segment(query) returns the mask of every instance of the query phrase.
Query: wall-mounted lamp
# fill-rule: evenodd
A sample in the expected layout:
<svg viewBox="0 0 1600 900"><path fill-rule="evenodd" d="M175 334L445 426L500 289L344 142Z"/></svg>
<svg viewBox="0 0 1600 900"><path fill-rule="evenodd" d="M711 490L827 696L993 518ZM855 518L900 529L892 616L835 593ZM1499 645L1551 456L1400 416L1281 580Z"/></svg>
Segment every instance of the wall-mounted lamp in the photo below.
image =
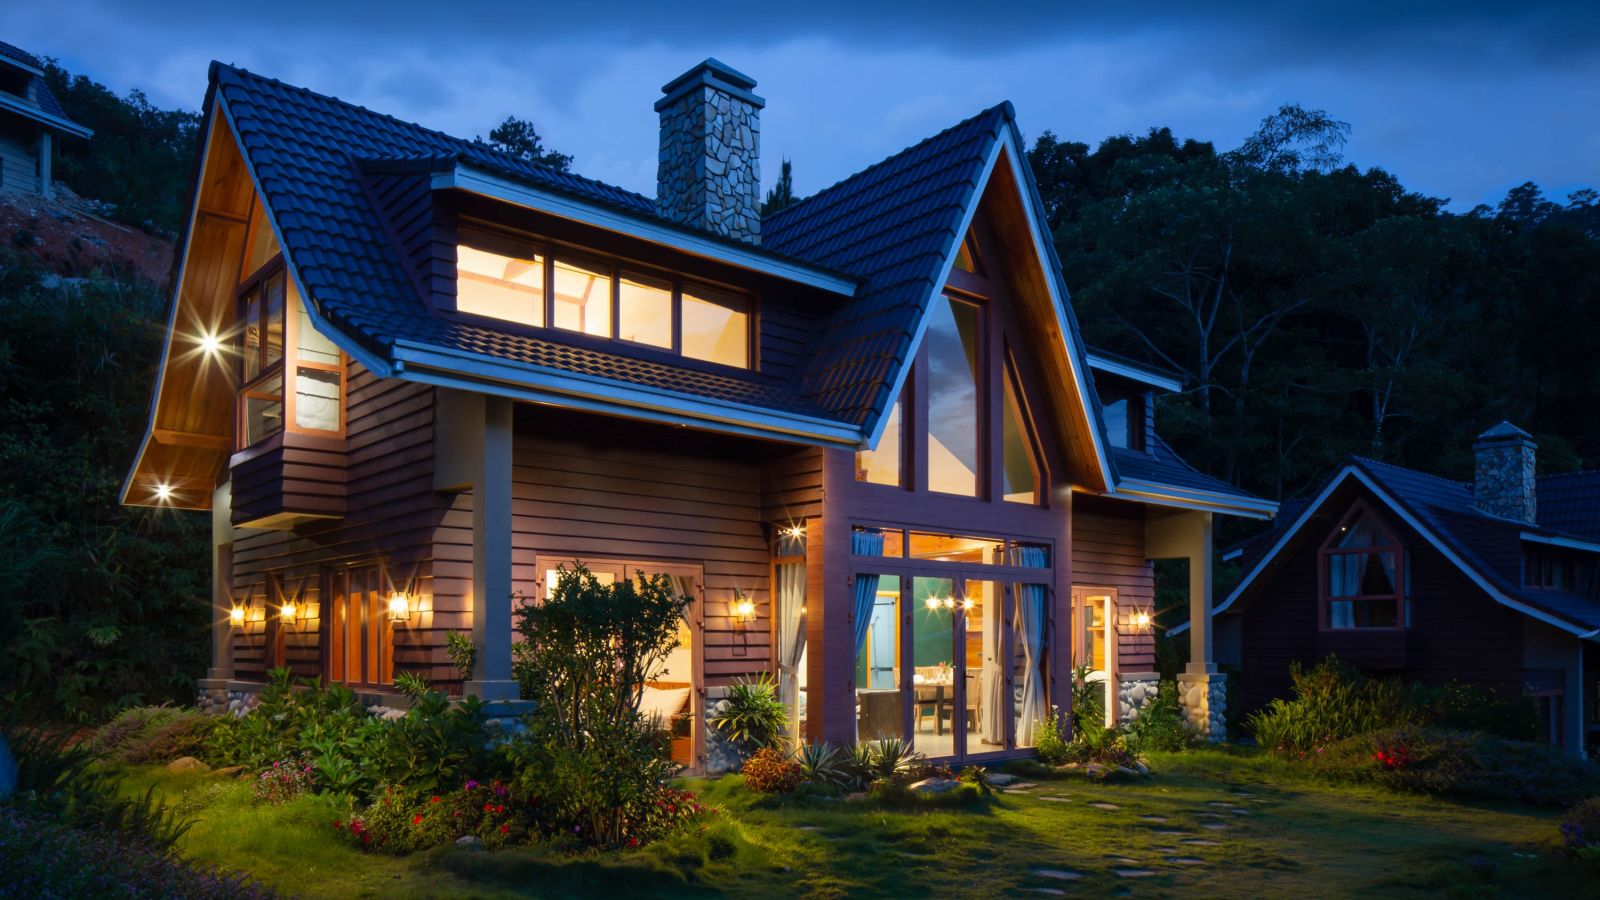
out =
<svg viewBox="0 0 1600 900"><path fill-rule="evenodd" d="M732 606L733 615L736 621L747 623L754 620L755 608L752 600L736 589L734 602Z"/></svg>
<svg viewBox="0 0 1600 900"><path fill-rule="evenodd" d="M1150 614L1146 611L1141 610L1135 613L1133 617L1133 624L1139 628L1145 628L1149 627L1151 620Z"/></svg>
<svg viewBox="0 0 1600 900"><path fill-rule="evenodd" d="M222 339L215 333L207 332L199 336L197 342L201 351L208 356L217 356L222 351Z"/></svg>
<svg viewBox="0 0 1600 900"><path fill-rule="evenodd" d="M231 624L235 627L242 627L246 620L246 610L244 606L236 603L230 608L229 617Z"/></svg>
<svg viewBox="0 0 1600 900"><path fill-rule="evenodd" d="M793 540L799 540L804 538L805 534L805 529L803 525L795 524L787 527L782 530L782 534L787 538Z"/></svg>
<svg viewBox="0 0 1600 900"><path fill-rule="evenodd" d="M389 594L387 602L387 615L390 622L401 623L409 621L412 611L410 599L404 592L394 591Z"/></svg>
<svg viewBox="0 0 1600 900"><path fill-rule="evenodd" d="M297 604L292 601L284 601L280 607L280 617L283 622L288 623L294 622L299 612Z"/></svg>

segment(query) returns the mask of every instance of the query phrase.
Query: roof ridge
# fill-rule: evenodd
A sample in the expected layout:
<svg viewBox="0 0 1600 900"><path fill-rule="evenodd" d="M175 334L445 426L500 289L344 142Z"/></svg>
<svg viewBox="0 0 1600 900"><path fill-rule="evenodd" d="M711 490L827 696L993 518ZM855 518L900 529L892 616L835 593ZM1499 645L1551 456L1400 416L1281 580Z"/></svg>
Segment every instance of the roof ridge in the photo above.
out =
<svg viewBox="0 0 1600 900"><path fill-rule="evenodd" d="M1600 469L1586 469L1569 472L1555 473L1543 475L1538 475L1537 480L1547 480L1586 477L1600 477Z"/></svg>
<svg viewBox="0 0 1600 900"><path fill-rule="evenodd" d="M418 130L453 144L466 145L511 162L543 169L555 176L570 177L638 198L653 205L654 200L636 192L571 171L563 171L544 163L525 159L494 148L486 142L452 135L437 129L387 113L380 112L340 98L227 63L214 60L211 66L268 83L274 86L353 109L386 121ZM459 156L460 150L456 149L452 154Z"/></svg>
<svg viewBox="0 0 1600 900"><path fill-rule="evenodd" d="M823 197L842 189L851 182L868 175L913 151L939 140L947 135L997 111L1005 118L1010 118L1012 107L1010 101L1002 101L943 129L937 133L905 147L854 173L849 175L801 200L775 212L763 219L763 227L770 221L774 225L794 212L802 209Z"/></svg>
<svg viewBox="0 0 1600 900"><path fill-rule="evenodd" d="M1410 474L1423 477L1454 486L1465 488L1469 486L1471 482L1457 480L1421 470L1385 461L1359 455L1351 454L1350 459L1361 464L1398 470Z"/></svg>

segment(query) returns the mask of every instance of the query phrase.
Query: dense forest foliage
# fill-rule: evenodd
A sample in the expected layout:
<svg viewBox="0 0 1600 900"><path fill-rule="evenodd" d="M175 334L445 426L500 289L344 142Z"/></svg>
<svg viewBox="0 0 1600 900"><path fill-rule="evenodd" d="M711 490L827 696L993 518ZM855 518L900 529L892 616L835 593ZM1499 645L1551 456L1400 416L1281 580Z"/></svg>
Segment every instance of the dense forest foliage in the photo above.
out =
<svg viewBox="0 0 1600 900"><path fill-rule="evenodd" d="M1266 496L1280 499L1305 491L1344 454L1366 454L1458 478L1469 478L1472 435L1505 417L1535 433L1546 471L1573 469L1600 457L1600 371L1593 334L1600 333L1600 203L1592 190L1551 202L1532 183L1512 190L1499 206L1453 215L1441 199L1417 195L1381 169L1359 170L1339 155L1349 127L1325 114L1288 106L1264 121L1259 133L1229 152L1158 128L1089 145L1042 133L1029 152L1085 335L1093 344L1181 372L1187 389L1159 406L1160 431L1196 466ZM22 252L17 234L0 237L0 546L0 705L88 721L129 703L189 699L207 658L209 559L204 515L121 508L116 493L143 429L164 320L165 290L126 272L85 272L82 284L61 288ZM51 64L50 82L70 116L97 130L91 142L64 142L56 172L79 195L109 203L112 216L159 234L178 230L189 194L198 116L154 107L137 91L126 98ZM488 143L565 169L571 158L545 147L532 125L513 118L490 132ZM794 202L788 161L770 204Z"/></svg>

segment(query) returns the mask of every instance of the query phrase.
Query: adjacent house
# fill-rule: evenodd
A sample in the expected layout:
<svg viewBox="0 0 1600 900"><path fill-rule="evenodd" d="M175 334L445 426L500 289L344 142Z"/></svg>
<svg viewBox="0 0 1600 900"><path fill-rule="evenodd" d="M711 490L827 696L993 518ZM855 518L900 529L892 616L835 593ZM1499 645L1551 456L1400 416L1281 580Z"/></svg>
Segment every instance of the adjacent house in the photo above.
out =
<svg viewBox="0 0 1600 900"><path fill-rule="evenodd" d="M533 163L226 65L211 66L202 150L149 425L122 494L125 503L212 511L215 552L213 664L203 688L212 702L246 701L275 666L352 685L382 700L401 671L501 704L519 696L512 670L514 605L541 599L561 568L580 561L605 579L664 573L693 599L676 651L641 703L676 720L680 762L703 764L708 709L736 678L774 675L800 735L837 742L898 735L934 758L973 759L1026 753L1046 709L1067 704L1073 662L1088 664L1131 713L1153 680L1151 559L1190 560L1193 655L1184 690L1195 727L1220 737L1220 685L1209 647L1212 516L1271 516L1274 506L1193 471L1153 433L1152 395L1180 386L1168 375L1082 346L1010 104L989 108L774 215L759 215L761 99L749 77L710 59L667 84L660 99L659 189L654 199ZM470 633L479 663L463 680L444 653L450 632Z"/></svg>
<svg viewBox="0 0 1600 900"><path fill-rule="evenodd" d="M1478 437L1474 481L1462 483L1377 461L1353 457L1321 485L1309 503L1286 509L1278 527L1229 552L1246 574L1218 608L1219 658L1240 665L1239 698L1246 711L1288 694L1290 662L1310 663L1331 654L1371 672L1432 683L1455 680L1535 696L1551 743L1581 754L1597 733L1596 698L1600 681L1600 471L1536 476L1536 444L1526 432L1503 422Z"/></svg>
<svg viewBox="0 0 1600 900"><path fill-rule="evenodd" d="M53 141L60 135L87 139L93 135L91 130L68 119L45 81L43 65L36 57L10 44L0 42L0 193L32 194L50 198L54 195L51 169Z"/></svg>

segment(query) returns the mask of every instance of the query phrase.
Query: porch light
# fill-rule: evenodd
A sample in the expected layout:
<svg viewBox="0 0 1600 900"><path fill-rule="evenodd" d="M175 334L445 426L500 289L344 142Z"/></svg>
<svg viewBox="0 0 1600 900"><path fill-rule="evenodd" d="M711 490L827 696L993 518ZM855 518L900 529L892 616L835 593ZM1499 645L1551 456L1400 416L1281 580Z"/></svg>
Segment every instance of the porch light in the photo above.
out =
<svg viewBox="0 0 1600 900"><path fill-rule="evenodd" d="M280 608L280 618L287 623L291 623L295 620L298 611L295 603L291 602L284 602Z"/></svg>
<svg viewBox="0 0 1600 900"><path fill-rule="evenodd" d="M973 599L969 598L964 598L962 602L962 609L965 611L969 611L975 606Z"/></svg>
<svg viewBox="0 0 1600 900"><path fill-rule="evenodd" d="M947 609L953 609L955 606L955 601L953 597L948 596L942 599L942 605Z"/></svg>
<svg viewBox="0 0 1600 900"><path fill-rule="evenodd" d="M168 483L160 482L155 485L155 493L157 500L164 503L170 501L172 494L172 488Z"/></svg>
<svg viewBox="0 0 1600 900"><path fill-rule="evenodd" d="M783 529L782 534L789 539L794 540L799 540L803 538L805 534L805 529L803 525L795 524Z"/></svg>
<svg viewBox="0 0 1600 900"><path fill-rule="evenodd" d="M198 344L201 351L208 356L216 356L221 352L222 346L222 342L219 336L214 333L207 332L201 335L198 340Z"/></svg>
<svg viewBox="0 0 1600 900"><path fill-rule="evenodd" d="M1142 610L1134 614L1133 620L1136 627L1141 628L1147 628L1150 624L1150 616L1148 612Z"/></svg>
<svg viewBox="0 0 1600 900"><path fill-rule="evenodd" d="M753 602L741 592L736 591L733 611L735 619L742 622L748 622L753 620L755 610Z"/></svg>
<svg viewBox="0 0 1600 900"><path fill-rule="evenodd" d="M229 617L233 626L240 627L245 623L246 615L246 610L242 605L234 604L229 611Z"/></svg>
<svg viewBox="0 0 1600 900"><path fill-rule="evenodd" d="M411 606L410 601L406 594L398 591L390 592L387 602L387 613L389 621L399 623L408 621L411 615Z"/></svg>

